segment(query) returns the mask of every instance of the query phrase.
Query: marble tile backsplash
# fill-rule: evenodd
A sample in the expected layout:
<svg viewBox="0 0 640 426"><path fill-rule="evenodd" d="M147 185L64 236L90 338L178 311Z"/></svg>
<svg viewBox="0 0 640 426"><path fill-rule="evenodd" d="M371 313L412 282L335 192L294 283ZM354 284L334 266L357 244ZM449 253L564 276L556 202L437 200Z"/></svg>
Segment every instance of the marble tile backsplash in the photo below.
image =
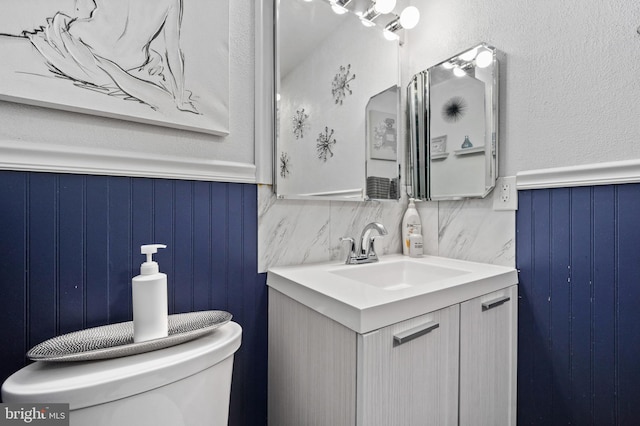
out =
<svg viewBox="0 0 640 426"><path fill-rule="evenodd" d="M482 199L470 199L462 201L438 201L438 256L515 267L515 211L494 211L492 196Z"/></svg>
<svg viewBox="0 0 640 426"><path fill-rule="evenodd" d="M401 222L407 203L406 197L399 201L375 201L365 202L278 200L269 185L260 185L258 189L258 266L260 272L265 272L269 267L346 259L348 246L338 240L343 236L359 237L361 231L367 223L375 221L382 223L390 234L376 242L376 248L379 254L400 253L402 249ZM456 201L420 202L416 204L422 221L425 254L510 266L515 266L515 212L493 211L492 198L487 199Z"/></svg>
<svg viewBox="0 0 640 426"><path fill-rule="evenodd" d="M366 224L376 221L382 223L388 230L388 235L376 241L376 248L379 254L397 253L401 250L400 227L403 213L406 206L406 201L375 201L365 202L278 200L273 193L271 186L260 185L258 189L258 213L259 271L263 272L272 266L312 263L324 261L345 259L348 252L347 243L340 242L340 237L347 236L357 238Z"/></svg>

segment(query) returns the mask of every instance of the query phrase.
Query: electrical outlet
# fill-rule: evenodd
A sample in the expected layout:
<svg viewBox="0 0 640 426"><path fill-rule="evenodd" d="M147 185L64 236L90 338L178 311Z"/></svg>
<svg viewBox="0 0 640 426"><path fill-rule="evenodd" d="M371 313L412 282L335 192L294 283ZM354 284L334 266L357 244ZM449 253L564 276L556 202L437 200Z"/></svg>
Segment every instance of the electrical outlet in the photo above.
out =
<svg viewBox="0 0 640 426"><path fill-rule="evenodd" d="M517 196L516 179L515 175L508 177L502 177L498 178L494 190L494 210L513 211L517 210L518 206Z"/></svg>

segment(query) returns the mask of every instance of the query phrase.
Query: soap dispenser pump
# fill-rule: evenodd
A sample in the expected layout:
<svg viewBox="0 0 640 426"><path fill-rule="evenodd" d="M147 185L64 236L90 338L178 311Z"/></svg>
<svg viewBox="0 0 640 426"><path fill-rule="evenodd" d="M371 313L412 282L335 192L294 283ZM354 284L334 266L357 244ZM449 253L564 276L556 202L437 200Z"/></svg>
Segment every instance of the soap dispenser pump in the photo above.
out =
<svg viewBox="0 0 640 426"><path fill-rule="evenodd" d="M140 270L140 274L132 279L133 317L134 339L135 343L161 338L168 336L168 314L167 291L167 277L165 273L160 273L158 263L154 261L152 256L160 248L167 248L162 244L141 245L141 253L147 256L146 262L142 263Z"/></svg>

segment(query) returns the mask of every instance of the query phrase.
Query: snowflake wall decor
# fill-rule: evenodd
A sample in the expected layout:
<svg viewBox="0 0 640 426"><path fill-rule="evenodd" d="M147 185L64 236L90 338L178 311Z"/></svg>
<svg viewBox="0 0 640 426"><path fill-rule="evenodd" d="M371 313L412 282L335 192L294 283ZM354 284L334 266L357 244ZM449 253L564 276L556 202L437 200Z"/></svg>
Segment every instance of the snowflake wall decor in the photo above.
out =
<svg viewBox="0 0 640 426"><path fill-rule="evenodd" d="M301 110L297 110L295 115L292 120L293 128L293 132L296 138L296 139L304 138L304 130L307 125L306 120L310 117L305 111L303 107Z"/></svg>
<svg viewBox="0 0 640 426"><path fill-rule="evenodd" d="M318 158L326 162L328 154L332 158L334 154L331 150L332 145L336 144L336 140L333 138L334 130L333 128L329 133L328 127L325 127L325 131L320 133L317 139L317 152Z"/></svg>
<svg viewBox="0 0 640 426"><path fill-rule="evenodd" d="M342 105L343 101L347 94L351 95L352 91L349 84L352 81L356 78L355 74L351 75L350 64L345 68L344 66L340 66L339 72L335 76L332 83L332 94L334 98L335 103Z"/></svg>
<svg viewBox="0 0 640 426"><path fill-rule="evenodd" d="M286 178L290 173L290 159L289 155L285 152L282 152L280 158L280 175L282 178Z"/></svg>

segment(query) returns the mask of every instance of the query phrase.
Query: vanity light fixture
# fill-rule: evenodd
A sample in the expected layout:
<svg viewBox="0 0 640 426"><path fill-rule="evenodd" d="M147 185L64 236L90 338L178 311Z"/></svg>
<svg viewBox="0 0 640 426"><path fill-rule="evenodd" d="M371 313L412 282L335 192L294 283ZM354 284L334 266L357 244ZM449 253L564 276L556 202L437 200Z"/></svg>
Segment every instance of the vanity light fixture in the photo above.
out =
<svg viewBox="0 0 640 426"><path fill-rule="evenodd" d="M331 3L331 7L334 12L335 13L341 15L347 13L348 11L346 7L353 0L331 0L330 3Z"/></svg>
<svg viewBox="0 0 640 426"><path fill-rule="evenodd" d="M473 63L471 62L467 62L458 60L455 64L453 68L453 74L457 77L463 77L467 75L473 68Z"/></svg>
<svg viewBox="0 0 640 426"><path fill-rule="evenodd" d="M456 65L453 69L453 74L457 77L463 77L466 75L467 75L466 71L463 67L457 66Z"/></svg>
<svg viewBox="0 0 640 426"><path fill-rule="evenodd" d="M474 60L477 54L477 48L473 48L475 49L472 49L459 55L459 57L461 60L469 62L470 61Z"/></svg>
<svg viewBox="0 0 640 426"><path fill-rule="evenodd" d="M402 28L407 29L411 29L415 27L418 23L420 19L420 13L418 9L414 6L409 6L404 9L398 17L385 26L385 37L390 40L392 40L395 38L391 38L389 33L393 34L398 30Z"/></svg>
<svg viewBox="0 0 640 426"><path fill-rule="evenodd" d="M493 63L493 54L492 52L487 50L482 50L476 57L476 66L480 68L485 68L489 66Z"/></svg>
<svg viewBox="0 0 640 426"><path fill-rule="evenodd" d="M360 17L362 24L369 27L374 25L372 21L382 14L386 14L391 12L395 8L396 4L396 0L374 0L371 6L365 11L360 14Z"/></svg>
<svg viewBox="0 0 640 426"><path fill-rule="evenodd" d="M398 40L399 38L399 36L394 32L385 28L384 30L383 28L383 36L384 36L386 40L393 41Z"/></svg>

